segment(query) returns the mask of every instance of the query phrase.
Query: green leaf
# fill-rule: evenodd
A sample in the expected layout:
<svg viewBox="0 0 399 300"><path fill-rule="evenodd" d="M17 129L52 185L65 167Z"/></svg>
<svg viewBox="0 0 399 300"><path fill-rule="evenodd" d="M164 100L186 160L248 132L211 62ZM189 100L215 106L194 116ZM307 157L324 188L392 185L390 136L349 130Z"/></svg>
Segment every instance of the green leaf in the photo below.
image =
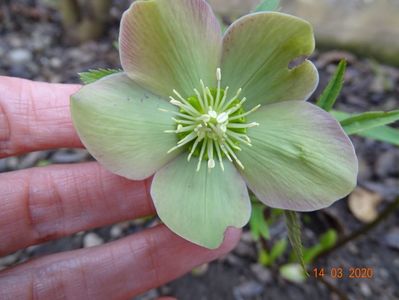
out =
<svg viewBox="0 0 399 300"><path fill-rule="evenodd" d="M393 145L399 146L399 130L388 126L380 126L382 127L378 127L359 133L359 135L381 141L389 143Z"/></svg>
<svg viewBox="0 0 399 300"><path fill-rule="evenodd" d="M303 254L305 263L307 264L311 263L316 256L322 251L322 247L321 244L317 244L310 248L306 249L303 250Z"/></svg>
<svg viewBox="0 0 399 300"><path fill-rule="evenodd" d="M254 12L272 11L277 11L279 7L280 1L281 0L262 0L255 9Z"/></svg>
<svg viewBox="0 0 399 300"><path fill-rule="evenodd" d="M266 266L270 266L271 264L270 256L266 250L264 249L262 249L259 254L258 261L261 265Z"/></svg>
<svg viewBox="0 0 399 300"><path fill-rule="evenodd" d="M286 220L286 224L288 231L288 235L290 242L299 262L302 267L303 271L307 274L306 268L303 255L303 250L301 238L301 228L299 219L297 213L293 211L290 211L286 210L285 213Z"/></svg>
<svg viewBox="0 0 399 300"><path fill-rule="evenodd" d="M310 248L306 249L303 250L303 254L305 263L309 264L310 263L314 260L314 258L318 256L321 252L331 248L333 246L334 246L337 240L337 234L335 230L331 229L326 232L320 237L319 243Z"/></svg>
<svg viewBox="0 0 399 300"><path fill-rule="evenodd" d="M399 130L388 126L379 126L381 127L377 127L360 132L359 131L358 135L376 140L389 143L394 145L399 146ZM341 121L351 116L350 114L343 112L334 110L330 112L337 120Z"/></svg>
<svg viewBox="0 0 399 300"><path fill-rule="evenodd" d="M337 241L337 232L333 229L331 229L329 230L321 236L320 241L320 243L323 248L323 250L326 250L334 246Z"/></svg>
<svg viewBox="0 0 399 300"><path fill-rule="evenodd" d="M122 72L122 70L120 69L103 69L99 68L101 69L91 69L85 72L78 73L81 80L83 84L89 84L94 82L106 76L116 73Z"/></svg>
<svg viewBox="0 0 399 300"><path fill-rule="evenodd" d="M275 243L272 248L270 254L270 263L273 264L275 260L283 255L287 247L287 245L288 243L286 238L283 238Z"/></svg>
<svg viewBox="0 0 399 300"><path fill-rule="evenodd" d="M399 110L393 110L395 111L384 112L380 111L374 112L367 112L348 117L340 122L342 126L347 134L356 134L363 131L384 125L392 123L399 120Z"/></svg>
<svg viewBox="0 0 399 300"><path fill-rule="evenodd" d="M322 93L318 101L317 100L317 105L327 111L331 110L339 95L343 85L344 81L344 77L346 69L347 64L345 60L341 60L334 74L329 82L327 86Z"/></svg>
<svg viewBox="0 0 399 300"><path fill-rule="evenodd" d="M260 236L264 237L263 238L268 240L270 237L269 231L269 227L264 217L264 210L265 206L259 203L253 203L252 206L252 211L250 221L250 230L254 240L259 240Z"/></svg>

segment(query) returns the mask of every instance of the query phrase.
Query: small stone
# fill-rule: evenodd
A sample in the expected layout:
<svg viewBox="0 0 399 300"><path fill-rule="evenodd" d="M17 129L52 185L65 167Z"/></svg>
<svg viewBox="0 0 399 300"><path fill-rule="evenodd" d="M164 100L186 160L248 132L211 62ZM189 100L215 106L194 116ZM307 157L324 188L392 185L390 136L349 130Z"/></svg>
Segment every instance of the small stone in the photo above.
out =
<svg viewBox="0 0 399 300"><path fill-rule="evenodd" d="M115 238L119 238L122 234L123 233L123 229L119 225L115 225L111 228L110 232L110 236L115 239Z"/></svg>
<svg viewBox="0 0 399 300"><path fill-rule="evenodd" d="M251 270L256 276L258 280L262 283L270 283L272 280L272 276L271 271L267 268L259 264L254 264L250 266Z"/></svg>
<svg viewBox="0 0 399 300"><path fill-rule="evenodd" d="M258 296L263 292L264 288L261 284L255 281L247 281L233 289L233 292L235 299L240 300L247 298L252 297Z"/></svg>
<svg viewBox="0 0 399 300"><path fill-rule="evenodd" d="M389 277L390 279L390 274L388 270L384 268L380 268L382 269L379 269L379 275L380 275L382 279L387 280Z"/></svg>
<svg viewBox="0 0 399 300"><path fill-rule="evenodd" d="M241 240L237 246L234 250L234 254L235 253L240 256L245 257L251 257L249 258L257 257L256 251L252 245L248 244Z"/></svg>
<svg viewBox="0 0 399 300"><path fill-rule="evenodd" d="M15 157L10 157L6 158L6 160L7 168L11 170L14 170L18 168L18 164L19 162L18 158L14 156Z"/></svg>
<svg viewBox="0 0 399 300"><path fill-rule="evenodd" d="M83 161L84 159L88 157L88 153L86 150L80 149L75 149L73 150L61 150L57 151L52 155L51 160L55 163L70 163Z"/></svg>
<svg viewBox="0 0 399 300"><path fill-rule="evenodd" d="M7 169L7 163L6 159L0 159L0 172L5 172Z"/></svg>
<svg viewBox="0 0 399 300"><path fill-rule="evenodd" d="M30 255L34 253L40 246L41 245L34 245L30 246L25 249L26 253Z"/></svg>
<svg viewBox="0 0 399 300"><path fill-rule="evenodd" d="M135 298L137 300L148 300L157 299L159 296L159 294L157 290L156 289L152 289L141 295Z"/></svg>
<svg viewBox="0 0 399 300"><path fill-rule="evenodd" d="M399 228L393 228L385 235L383 240L386 245L394 249L399 250Z"/></svg>
<svg viewBox="0 0 399 300"><path fill-rule="evenodd" d="M246 231L242 233L241 237L241 241L242 241L249 244L253 242L253 237L250 231Z"/></svg>
<svg viewBox="0 0 399 300"><path fill-rule="evenodd" d="M364 180L368 180L372 177L373 173L368 162L362 157L360 157L362 156L358 157L358 165L359 169L358 176L359 180L363 181Z"/></svg>
<svg viewBox="0 0 399 300"><path fill-rule="evenodd" d="M9 70L8 75L11 76L23 78L27 79L31 79L32 77L32 75L25 65L12 64Z"/></svg>
<svg viewBox="0 0 399 300"><path fill-rule="evenodd" d="M360 290L363 296L366 297L370 297L372 294L372 292L368 284L364 282L360 282Z"/></svg>
<svg viewBox="0 0 399 300"><path fill-rule="evenodd" d="M207 272L209 268L209 264L208 263L204 263L206 264L203 264L193 269L191 273L192 275L197 277L202 276Z"/></svg>
<svg viewBox="0 0 399 300"><path fill-rule="evenodd" d="M32 60L32 54L28 49L20 48L19 48L11 50L8 54L8 58L10 61L11 66L12 64L21 65L26 63Z"/></svg>
<svg viewBox="0 0 399 300"><path fill-rule="evenodd" d="M46 151L35 151L37 152L32 152L26 155L20 160L18 168L21 169L23 169L35 166L39 161L45 158L48 152Z"/></svg>
<svg viewBox="0 0 399 300"><path fill-rule="evenodd" d="M355 243L351 242L350 241L347 245L349 252L354 255L358 255L359 253L359 249L356 245Z"/></svg>
<svg viewBox="0 0 399 300"><path fill-rule="evenodd" d="M225 257L225 261L231 265L233 266L237 266L242 267L244 266L244 262L240 258L235 255L230 253Z"/></svg>
<svg viewBox="0 0 399 300"><path fill-rule="evenodd" d="M54 57L50 59L50 66L53 68L58 69L62 66L62 62L61 59L58 58L58 57Z"/></svg>
<svg viewBox="0 0 399 300"><path fill-rule="evenodd" d="M96 246L98 246L104 243L104 241L101 237L94 233L89 233L85 235L83 239L83 244L85 248Z"/></svg>
<svg viewBox="0 0 399 300"><path fill-rule="evenodd" d="M382 178L386 177L391 175L394 176L399 174L399 151L395 151L391 149L378 156L375 169L378 176Z"/></svg>
<svg viewBox="0 0 399 300"><path fill-rule="evenodd" d="M382 196L378 194L359 187L358 187L350 194L348 202L349 208L353 215L359 220L365 223L369 223L375 220L378 216L378 206L382 200Z"/></svg>
<svg viewBox="0 0 399 300"><path fill-rule="evenodd" d="M5 267L10 265L17 261L18 257L18 253L13 253L13 254L0 258L0 267Z"/></svg>

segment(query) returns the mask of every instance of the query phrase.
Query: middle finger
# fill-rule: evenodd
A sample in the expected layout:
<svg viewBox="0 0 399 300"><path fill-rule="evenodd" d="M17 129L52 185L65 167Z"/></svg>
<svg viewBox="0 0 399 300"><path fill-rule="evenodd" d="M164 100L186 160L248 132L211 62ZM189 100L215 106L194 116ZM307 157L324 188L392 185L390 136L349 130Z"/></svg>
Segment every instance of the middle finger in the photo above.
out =
<svg viewBox="0 0 399 300"><path fill-rule="evenodd" d="M128 180L108 172L95 162L73 165L59 165L23 170L0 174L0 256L28 246L64 236L84 230L149 215L154 213L154 208L149 195L149 180L141 181Z"/></svg>

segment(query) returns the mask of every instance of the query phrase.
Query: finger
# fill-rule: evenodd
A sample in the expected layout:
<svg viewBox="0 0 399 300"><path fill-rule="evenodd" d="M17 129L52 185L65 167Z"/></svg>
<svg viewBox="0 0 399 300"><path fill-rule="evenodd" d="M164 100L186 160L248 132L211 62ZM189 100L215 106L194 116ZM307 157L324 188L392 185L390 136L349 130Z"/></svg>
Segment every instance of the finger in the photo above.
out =
<svg viewBox="0 0 399 300"><path fill-rule="evenodd" d="M18 171L0 174L0 255L11 252L24 247L67 235L83 230L149 215L154 213L154 208L149 195L149 181L132 181L112 174L104 169L96 162L64 166L57 165Z"/></svg>
<svg viewBox="0 0 399 300"><path fill-rule="evenodd" d="M0 299L97 299L128 299L145 291L163 284L180 276L200 264L210 261L231 250L237 244L241 231L232 228L227 231L224 243L219 249L211 251L187 242L169 231L165 226L161 225L132 236L102 246L57 254L36 260L7 271L0 275Z"/></svg>
<svg viewBox="0 0 399 300"><path fill-rule="evenodd" d="M70 95L76 92L81 87L78 85L70 85L33 82L28 80L8 77L0 76L0 158L24 153L36 150L48 149L62 147L82 147L81 143L73 127L71 120L69 107Z"/></svg>

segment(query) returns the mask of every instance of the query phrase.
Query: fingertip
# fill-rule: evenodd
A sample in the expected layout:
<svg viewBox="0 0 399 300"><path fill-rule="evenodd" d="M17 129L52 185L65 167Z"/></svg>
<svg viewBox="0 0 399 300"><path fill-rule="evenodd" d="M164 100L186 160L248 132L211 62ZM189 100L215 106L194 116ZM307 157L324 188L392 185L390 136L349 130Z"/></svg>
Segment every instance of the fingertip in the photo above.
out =
<svg viewBox="0 0 399 300"><path fill-rule="evenodd" d="M218 251L224 254L229 252L233 250L237 245L241 237L242 230L239 228L234 227L230 227L226 229L224 240L223 242L217 250Z"/></svg>

